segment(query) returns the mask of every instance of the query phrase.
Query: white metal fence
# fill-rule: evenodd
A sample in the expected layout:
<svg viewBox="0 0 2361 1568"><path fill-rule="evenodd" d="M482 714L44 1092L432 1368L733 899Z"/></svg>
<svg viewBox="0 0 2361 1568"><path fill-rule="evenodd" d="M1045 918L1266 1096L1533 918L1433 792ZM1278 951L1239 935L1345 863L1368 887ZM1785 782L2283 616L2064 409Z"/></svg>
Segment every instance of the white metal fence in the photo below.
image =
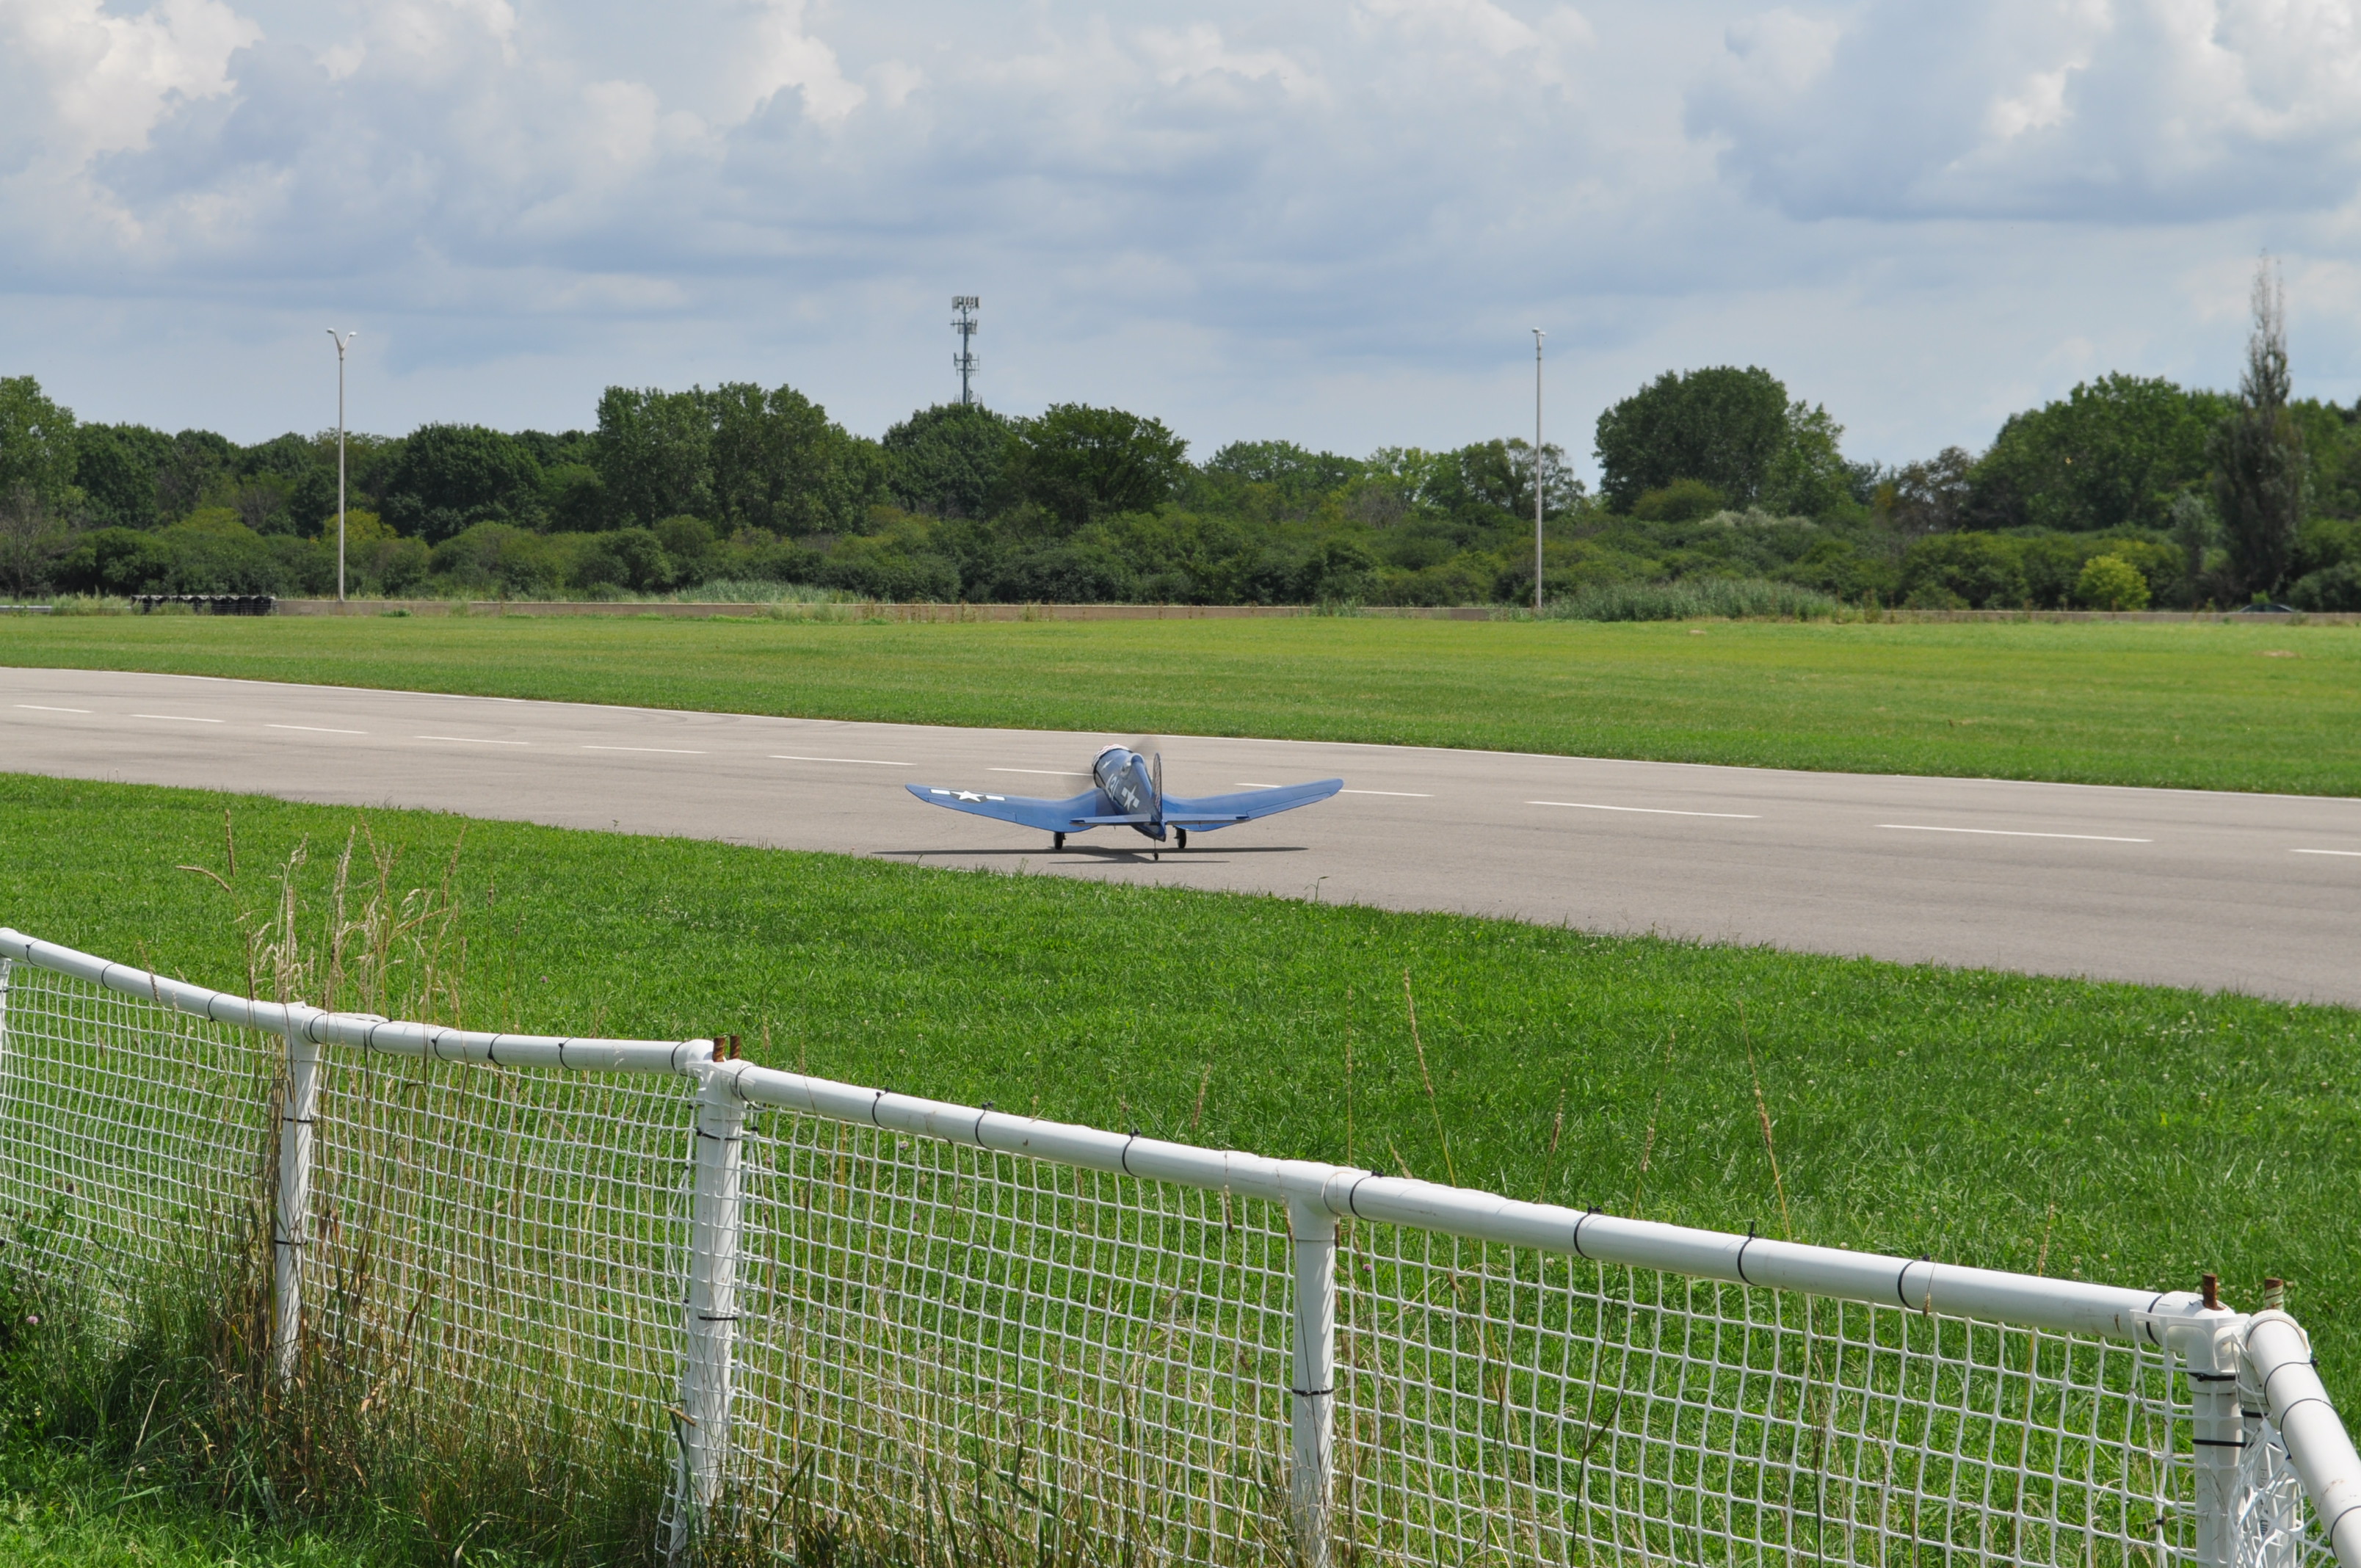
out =
<svg viewBox="0 0 2361 1568"><path fill-rule="evenodd" d="M489 1036L253 1001L188 985L0 930L0 1208L41 1223L115 1300L267 1202L277 1259L274 1349L290 1368L302 1346L368 1376L671 1435L675 1549L711 1509L759 1526L787 1507L880 1532L955 1530L995 1510L1086 1543L1091 1559L1184 1563L1397 1562L2022 1563L2361 1568L2361 1467L2292 1318L2210 1307L2199 1297L2038 1278L1649 1223L1328 1166L1213 1151L834 1083L718 1057L713 1044Z"/></svg>

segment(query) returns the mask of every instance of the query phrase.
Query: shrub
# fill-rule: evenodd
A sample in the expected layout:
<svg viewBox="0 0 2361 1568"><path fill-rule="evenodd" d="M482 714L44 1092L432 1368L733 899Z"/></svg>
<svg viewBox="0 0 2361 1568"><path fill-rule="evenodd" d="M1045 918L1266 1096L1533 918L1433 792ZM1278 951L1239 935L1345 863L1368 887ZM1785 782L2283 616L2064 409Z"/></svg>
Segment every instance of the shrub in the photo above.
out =
<svg viewBox="0 0 2361 1568"><path fill-rule="evenodd" d="M118 596L165 590L175 558L170 546L156 535L127 528L108 528L83 536L59 562L53 576L59 587L70 594Z"/></svg>
<svg viewBox="0 0 2361 1568"><path fill-rule="evenodd" d="M1551 618L1609 621L1667 620L1712 618L1733 619L1825 620L1833 618L1843 607L1832 597L1797 585L1760 579L1698 578L1669 583L1602 585L1586 587L1548 606L1544 613Z"/></svg>
<svg viewBox="0 0 2361 1568"><path fill-rule="evenodd" d="M370 540L358 545L347 544L347 572L355 582L368 585L373 591L389 598L416 592L424 583L431 568L431 553L423 540L385 537Z"/></svg>
<svg viewBox="0 0 2361 1568"><path fill-rule="evenodd" d="M959 598L961 583L957 566L937 555L912 554L890 540L857 535L839 541L834 550L818 563L813 577L819 586L843 590L867 598L895 602L947 602ZM1043 581L1027 586L1050 588L1058 585Z"/></svg>
<svg viewBox="0 0 2361 1568"><path fill-rule="evenodd" d="M675 579L682 583L697 581L707 575L716 550L716 532L710 524L697 517L678 514L658 521L653 532L672 564Z"/></svg>
<svg viewBox="0 0 2361 1568"><path fill-rule="evenodd" d="M2361 612L2361 560L2347 560L2337 565L2307 574L2290 587L2287 601L2296 609L2316 612Z"/></svg>
<svg viewBox="0 0 2361 1568"><path fill-rule="evenodd" d="M1962 532L1930 536L1911 546L1904 561L1901 587L1909 603L1926 608L1952 608L1940 602L1944 595L1952 596L1967 609L2014 608L2024 602L2026 589L2017 543L1981 533Z"/></svg>
<svg viewBox="0 0 2361 1568"><path fill-rule="evenodd" d="M1710 516L1723 510L1728 503L1721 490L1701 479L1683 478L1662 488L1650 490L1640 496L1632 508L1632 516L1646 521L1682 522Z"/></svg>
<svg viewBox="0 0 2361 1568"><path fill-rule="evenodd" d="M556 549L544 537L506 522L482 522L467 528L433 548L431 559L434 572L451 580L453 586L467 591L495 589L504 594L541 593L557 585L560 565Z"/></svg>
<svg viewBox="0 0 2361 1568"><path fill-rule="evenodd" d="M642 593L657 591L673 586L676 573L674 562L654 531L633 527L589 536L574 563L573 580L577 586L584 588L619 587Z"/></svg>
<svg viewBox="0 0 2361 1568"><path fill-rule="evenodd" d="M2075 584L2075 599L2085 607L2108 610L2137 610L2147 609L2150 599L2147 579L2131 564L2111 554L2095 556L2085 564Z"/></svg>

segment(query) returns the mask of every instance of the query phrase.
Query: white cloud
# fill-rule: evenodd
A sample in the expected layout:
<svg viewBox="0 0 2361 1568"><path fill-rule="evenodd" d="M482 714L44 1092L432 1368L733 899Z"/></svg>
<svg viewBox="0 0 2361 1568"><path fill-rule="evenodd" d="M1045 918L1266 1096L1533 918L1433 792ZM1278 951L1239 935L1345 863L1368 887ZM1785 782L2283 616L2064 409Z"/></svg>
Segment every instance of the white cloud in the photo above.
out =
<svg viewBox="0 0 2361 1568"><path fill-rule="evenodd" d="M227 69L231 54L259 37L259 28L217 0L167 0L144 14L128 16L108 13L99 0L0 0L0 55L11 60L5 100L16 105L4 124L10 148L72 164L96 154L141 148L172 104L225 95L234 86Z"/></svg>
<svg viewBox="0 0 2361 1568"><path fill-rule="evenodd" d="M815 122L827 125L840 124L867 99L867 90L845 78L834 49L807 29L803 0L764 0L735 66L736 76L725 89L727 106L723 116L734 124L754 112L779 92L791 89L800 93L804 113Z"/></svg>
<svg viewBox="0 0 2361 1568"><path fill-rule="evenodd" d="M1893 0L1842 10L1764 12L1730 28L1726 60L1690 96L1691 125L1721 141L1730 173L1792 215L2037 217L2148 223L2306 208L2350 190L2361 173L2361 25L2352 0L2004 0L1989 5L1933 7Z"/></svg>
<svg viewBox="0 0 2361 1568"><path fill-rule="evenodd" d="M2300 374L2361 390L2361 295L2346 260L2361 233L2361 0L1996 0L1983 7L1824 0L1325 0L1289 8L1213 0L1180 16L1075 0L989 9L919 0L0 0L0 367L101 389L91 416L242 422L248 434L303 422L269 343L308 357L326 312L368 327L385 422L464 414L501 423L579 422L604 381L792 380L873 430L946 384L945 298L985 295L985 395L1010 408L1078 396L1153 409L1203 445L1257 431L1354 446L1455 441L1516 426L1529 393L1530 323L1552 326L1553 402L1568 422L1670 365L1760 361L1838 415L1862 453L1896 457L1986 437L2006 409L2095 367L2222 380L2233 373L2246 268L2263 243L2288 254ZM141 405L160 386L193 388L180 413ZM159 374L166 353L236 373Z"/></svg>

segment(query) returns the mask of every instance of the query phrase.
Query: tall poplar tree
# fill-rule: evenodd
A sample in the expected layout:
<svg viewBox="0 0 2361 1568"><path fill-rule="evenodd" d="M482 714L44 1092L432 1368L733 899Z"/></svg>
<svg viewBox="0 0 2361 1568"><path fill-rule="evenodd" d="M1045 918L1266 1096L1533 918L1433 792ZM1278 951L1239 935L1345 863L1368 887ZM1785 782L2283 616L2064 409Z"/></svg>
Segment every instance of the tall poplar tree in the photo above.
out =
<svg viewBox="0 0 2361 1568"><path fill-rule="evenodd" d="M2222 421L2209 443L2213 493L2228 555L2228 576L2236 593L2269 595L2277 590L2286 576L2305 502L2307 474L2301 434L2289 408L2291 388L2286 341L2283 291L2275 261L2267 255L2258 264L2253 289L2253 324L2238 407Z"/></svg>

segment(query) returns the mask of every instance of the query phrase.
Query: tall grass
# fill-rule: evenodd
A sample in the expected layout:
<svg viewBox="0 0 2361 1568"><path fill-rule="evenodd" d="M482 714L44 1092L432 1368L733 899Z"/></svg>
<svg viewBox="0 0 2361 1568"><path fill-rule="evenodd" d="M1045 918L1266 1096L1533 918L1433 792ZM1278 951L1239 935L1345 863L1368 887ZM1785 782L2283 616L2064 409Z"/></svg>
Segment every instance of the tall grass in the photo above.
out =
<svg viewBox="0 0 2361 1568"><path fill-rule="evenodd" d="M553 1395L529 1387L463 1388L415 1372L402 1312L374 1282L367 1243L308 1313L292 1379L278 1378L272 1354L272 1157L225 1223L182 1231L162 1267L125 1279L70 1239L63 1208L48 1216L20 1214L0 1258L0 1397L12 1439L76 1451L139 1480L253 1520L324 1525L364 1540L388 1563L433 1565L510 1558L575 1568L653 1563L670 1470L661 1435L580 1419ZM237 872L236 839L225 817L221 869L183 864L232 894L249 993L434 1021L456 1020L467 957L451 893L456 845L437 885L396 890L393 855L356 828L335 861L324 910L308 912L300 893L310 844L301 839L270 875L264 895Z"/></svg>
<svg viewBox="0 0 2361 1568"><path fill-rule="evenodd" d="M503 1556L583 1568L653 1562L668 1469L659 1443L616 1429L587 1431L561 1408L528 1398L456 1400L441 1390L390 1387L324 1354L318 1337L306 1339L291 1382L275 1379L269 1348L271 1290L268 1213L259 1195L230 1235L189 1237L177 1265L132 1287L126 1329L89 1309L98 1293L82 1273L42 1266L59 1255L38 1223L21 1225L0 1265L0 1393L13 1440L76 1452L136 1481L259 1523L326 1526L366 1544L386 1563L421 1567Z"/></svg>
<svg viewBox="0 0 2361 1568"><path fill-rule="evenodd" d="M801 1421L785 1458L796 1473L785 1489L727 1496L672 1549L672 1443L643 1399L603 1399L579 1360L613 1325L570 1315L546 1345L506 1320L463 1353L447 1342L451 1261L404 1226L436 1227L424 1211L328 1179L378 1168L352 1152L374 1135L464 1140L482 1113L463 1103L486 1094L493 1069L463 1067L403 1080L381 1125L342 1109L332 1120L344 1147L314 1169L316 1223L295 1375L281 1378L274 1353L273 1157L228 1201L170 1216L176 1237L159 1264L141 1267L94 1237L60 1199L49 1214L7 1213L15 1234L0 1238L0 1443L63 1454L249 1524L328 1530L391 1568L477 1563L588 1568L728 1568L782 1560L862 1568L1046 1568L1149 1560L1143 1524L1021 1438L1003 1453L922 1454L906 1487L820 1494L812 1458L857 1449L861 1435ZM249 994L456 1025L469 990L456 840L434 882L402 890L396 854L357 825L327 867L315 867L304 837L270 866L240 868L236 824L225 813L212 851L179 867L225 893ZM482 1213L530 1164L511 1159L454 1161L410 1151L384 1167L388 1193L420 1179L434 1200ZM481 1006L500 1006L504 932L497 919L478 949ZM584 1201L604 1223L630 1223L605 1192ZM271 1096L270 1128L284 1082L250 1077L246 1093ZM99 1036L97 1049L138 1048L130 1038ZM495 915L490 887L466 913ZM1258 1561L1285 1559L1280 1534ZM74 1203L105 1202L95 1186Z"/></svg>
<svg viewBox="0 0 2361 1568"><path fill-rule="evenodd" d="M1706 577L1650 584L1588 585L1546 606L1543 618L1598 621L1650 621L1702 619L1811 620L1836 619L1849 608L1831 596L1799 586L1765 580Z"/></svg>

